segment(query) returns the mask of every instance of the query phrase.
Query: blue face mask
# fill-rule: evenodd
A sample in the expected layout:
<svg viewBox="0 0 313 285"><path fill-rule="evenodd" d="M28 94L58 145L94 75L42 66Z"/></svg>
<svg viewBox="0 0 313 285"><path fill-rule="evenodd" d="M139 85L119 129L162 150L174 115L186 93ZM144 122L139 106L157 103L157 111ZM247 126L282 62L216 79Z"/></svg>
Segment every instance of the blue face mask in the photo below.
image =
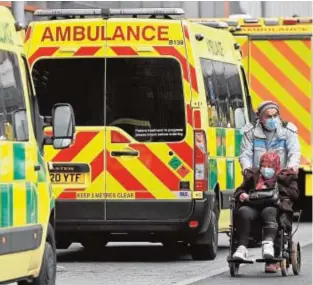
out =
<svg viewBox="0 0 313 285"><path fill-rule="evenodd" d="M263 177L267 179L268 179L272 178L275 174L275 170L272 168L264 167L263 166L260 170Z"/></svg>
<svg viewBox="0 0 313 285"><path fill-rule="evenodd" d="M269 130L270 131L272 131L276 129L279 123L279 118L268 118L270 119L266 119L264 124L265 128Z"/></svg>

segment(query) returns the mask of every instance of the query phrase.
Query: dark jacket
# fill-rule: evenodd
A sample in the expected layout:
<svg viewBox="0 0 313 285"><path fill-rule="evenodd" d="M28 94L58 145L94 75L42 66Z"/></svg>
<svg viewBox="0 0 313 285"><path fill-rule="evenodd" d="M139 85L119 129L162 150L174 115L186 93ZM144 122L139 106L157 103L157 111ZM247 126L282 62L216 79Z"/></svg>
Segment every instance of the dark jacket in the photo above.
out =
<svg viewBox="0 0 313 285"><path fill-rule="evenodd" d="M277 176L277 181L279 188L280 201L279 207L283 212L287 212L292 213L293 211L293 205L297 200L299 196L299 192L298 188L297 181L298 176L292 172L288 170L282 170ZM244 193L250 194L251 190L257 189L256 188L257 183L261 174L258 168L252 168L246 170L245 177L243 182L236 190L234 194L235 199L238 200L241 194ZM269 188L274 186L275 183L272 183L272 185L267 185Z"/></svg>

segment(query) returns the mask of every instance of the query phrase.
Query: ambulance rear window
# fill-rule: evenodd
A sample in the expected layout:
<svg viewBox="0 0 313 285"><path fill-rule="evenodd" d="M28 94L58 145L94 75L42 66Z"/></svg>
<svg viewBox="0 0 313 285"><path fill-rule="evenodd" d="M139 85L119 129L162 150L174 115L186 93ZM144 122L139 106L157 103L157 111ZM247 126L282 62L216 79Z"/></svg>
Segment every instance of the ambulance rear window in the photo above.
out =
<svg viewBox="0 0 313 285"><path fill-rule="evenodd" d="M77 126L108 126L117 127L123 130L138 141L150 142L165 141L180 141L185 137L186 127L184 97L181 68L177 60L167 58L94 58L84 59L80 58L64 59L42 59L35 64L32 72L38 97L40 112L44 115L50 115L53 104L61 102L71 104L74 110L76 123Z"/></svg>
<svg viewBox="0 0 313 285"><path fill-rule="evenodd" d="M50 116L52 106L56 103L68 103L72 105L74 111L76 124L78 126L104 126L104 82L105 60L96 58L82 59L73 59L43 59L36 62L32 71L35 87L38 98L40 113L45 116Z"/></svg>
<svg viewBox="0 0 313 285"><path fill-rule="evenodd" d="M185 135L185 112L181 70L179 64L176 60L167 58L111 58L107 60L107 82L106 80L107 96L106 104L107 110L107 116L106 121L108 126L113 126L121 128L130 135L139 141L179 141L183 139Z"/></svg>

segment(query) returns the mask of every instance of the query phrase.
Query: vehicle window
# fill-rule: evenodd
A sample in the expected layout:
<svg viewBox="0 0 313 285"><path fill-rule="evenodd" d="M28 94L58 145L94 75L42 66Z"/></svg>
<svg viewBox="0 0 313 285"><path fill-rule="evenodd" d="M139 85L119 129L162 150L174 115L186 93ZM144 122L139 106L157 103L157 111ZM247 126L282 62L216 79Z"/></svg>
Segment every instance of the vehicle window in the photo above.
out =
<svg viewBox="0 0 313 285"><path fill-rule="evenodd" d="M185 109L182 76L180 65L175 59L161 58L112 58L107 60L106 75L106 122L108 126L114 126L120 128L139 141L153 142L162 141L179 141L184 138L186 130Z"/></svg>
<svg viewBox="0 0 313 285"><path fill-rule="evenodd" d="M74 110L76 126L104 126L104 81L105 59L90 58L86 59L79 58L77 59L64 59L60 60L48 59L43 59L36 62L32 71L33 78L39 105L40 113L45 116L51 116L51 110L54 104L65 102L71 104Z"/></svg>
<svg viewBox="0 0 313 285"><path fill-rule="evenodd" d="M219 127L231 127L230 123L229 106L229 101L227 88L225 75L224 72L224 67L222 62L214 61L212 61L215 75L216 76L216 80L218 93L217 99L220 112L220 119L219 123L220 123Z"/></svg>
<svg viewBox="0 0 313 285"><path fill-rule="evenodd" d="M25 105L23 88L17 55L12 52L0 50L0 140L19 141L23 141L28 140L28 127L27 118L25 110Z"/></svg>
<svg viewBox="0 0 313 285"><path fill-rule="evenodd" d="M219 112L219 108L217 98L217 92L218 94L216 79L214 74L213 65L211 61L211 60L204 59L200 59L200 63L201 65L204 84L206 95L208 112L209 126L216 127L220 126L219 125L220 117Z"/></svg>
<svg viewBox="0 0 313 285"><path fill-rule="evenodd" d="M249 91L249 89L247 81L246 74L243 67L242 66L240 67L241 73L241 77L242 75L243 82L247 105L249 116L249 118L251 122L255 122L257 118L255 113L253 109L253 107L251 103L251 97Z"/></svg>
<svg viewBox="0 0 313 285"><path fill-rule="evenodd" d="M241 84L239 72L237 66L233 64L224 63L225 76L226 80L226 84L229 96L229 102L230 102L229 106L230 122L232 127L240 128L244 126L246 122L245 123L244 108L244 100L243 96L244 96Z"/></svg>
<svg viewBox="0 0 313 285"><path fill-rule="evenodd" d="M31 83L31 79L29 73L29 71L26 58L22 57L23 62L23 66L26 76L27 82L27 86L29 101L31 112L31 116L33 128L35 129L34 122L33 105L32 97L33 93Z"/></svg>

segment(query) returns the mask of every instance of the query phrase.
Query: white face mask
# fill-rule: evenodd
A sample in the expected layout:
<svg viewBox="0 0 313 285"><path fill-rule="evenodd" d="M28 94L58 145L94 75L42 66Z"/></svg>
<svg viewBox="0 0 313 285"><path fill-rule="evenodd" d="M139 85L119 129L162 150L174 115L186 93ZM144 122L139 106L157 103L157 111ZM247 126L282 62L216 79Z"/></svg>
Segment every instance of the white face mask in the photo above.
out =
<svg viewBox="0 0 313 285"><path fill-rule="evenodd" d="M274 177L275 173L275 169L274 168L262 167L260 170L263 177L269 179L273 177Z"/></svg>
<svg viewBox="0 0 313 285"><path fill-rule="evenodd" d="M272 118L266 119L264 123L264 127L270 131L274 131L277 128L280 121L281 120L277 117L278 118Z"/></svg>

